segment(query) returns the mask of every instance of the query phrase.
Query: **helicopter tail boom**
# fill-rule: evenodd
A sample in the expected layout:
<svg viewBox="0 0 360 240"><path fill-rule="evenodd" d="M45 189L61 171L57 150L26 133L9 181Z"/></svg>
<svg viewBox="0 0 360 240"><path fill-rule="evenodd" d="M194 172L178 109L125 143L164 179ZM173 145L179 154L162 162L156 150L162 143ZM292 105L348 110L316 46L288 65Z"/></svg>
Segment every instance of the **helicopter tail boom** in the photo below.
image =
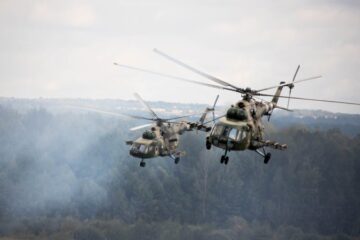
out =
<svg viewBox="0 0 360 240"><path fill-rule="evenodd" d="M287 144L281 144L277 142L268 140L264 141L260 141L260 142L264 147L268 147L278 150L286 150L287 148Z"/></svg>
<svg viewBox="0 0 360 240"><path fill-rule="evenodd" d="M281 94L283 87L283 85L281 85L282 84L285 82L281 82L280 85L279 87L277 89L271 101L271 103L273 103L275 105L278 103L279 97Z"/></svg>
<svg viewBox="0 0 360 240"><path fill-rule="evenodd" d="M208 113L211 112L212 112L213 120L214 122L215 118L215 107L217 103L219 96L218 94L217 96L212 107L211 108L207 107L200 118L198 122L199 125L203 125Z"/></svg>

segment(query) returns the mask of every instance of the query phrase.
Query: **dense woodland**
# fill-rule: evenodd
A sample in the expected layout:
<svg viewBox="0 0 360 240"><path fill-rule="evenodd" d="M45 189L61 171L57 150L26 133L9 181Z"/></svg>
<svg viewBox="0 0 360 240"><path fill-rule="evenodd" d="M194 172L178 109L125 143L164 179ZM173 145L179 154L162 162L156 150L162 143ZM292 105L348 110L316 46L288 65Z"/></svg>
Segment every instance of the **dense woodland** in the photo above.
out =
<svg viewBox="0 0 360 240"><path fill-rule="evenodd" d="M280 129L270 124L267 137L289 145L289 149L283 152L272 151L273 157L267 166L255 152L230 152L230 163L226 166L218 162L222 153L219 149L205 150L204 133L189 132L182 136L181 149L188 153L177 166L170 158L149 159L145 168L139 168L139 160L129 156L125 141L136 137L140 133L128 131L137 123L93 113L75 112L51 113L42 108L20 113L10 108L0 106L0 239L214 239L360 239L360 135L355 133L349 135L334 126L326 130L317 130L295 124Z"/></svg>

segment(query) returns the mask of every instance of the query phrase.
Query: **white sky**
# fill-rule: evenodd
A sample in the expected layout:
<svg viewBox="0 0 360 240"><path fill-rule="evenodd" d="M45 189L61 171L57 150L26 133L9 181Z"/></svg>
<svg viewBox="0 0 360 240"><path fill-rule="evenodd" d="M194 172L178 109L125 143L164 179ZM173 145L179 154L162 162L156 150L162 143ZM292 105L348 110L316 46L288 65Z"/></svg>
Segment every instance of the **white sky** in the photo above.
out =
<svg viewBox="0 0 360 240"><path fill-rule="evenodd" d="M298 78L321 74L323 78L297 85L293 91L293 96L311 97L360 102L360 1L243 1L227 0L173 1L167 0L145 1L134 0L88 1L36 1L0 0L0 96L28 98L48 97L55 98L109 98L134 99L132 93L137 92L147 100L158 100L188 103L211 103L216 95L220 93L220 104L231 104L240 98L237 94L162 78L119 68L113 65L113 61L207 82L207 80L160 57L151 51L155 47L201 70L241 87L260 88L290 80L298 64L302 64ZM321 109L342 112L360 113L360 107L294 101L290 102L293 108Z"/></svg>

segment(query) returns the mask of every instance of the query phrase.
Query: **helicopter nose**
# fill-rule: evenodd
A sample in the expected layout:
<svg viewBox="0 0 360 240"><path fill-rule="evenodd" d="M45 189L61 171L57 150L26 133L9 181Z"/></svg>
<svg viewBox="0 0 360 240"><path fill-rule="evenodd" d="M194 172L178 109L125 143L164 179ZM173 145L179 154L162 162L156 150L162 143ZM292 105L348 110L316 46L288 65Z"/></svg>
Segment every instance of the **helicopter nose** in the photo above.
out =
<svg viewBox="0 0 360 240"><path fill-rule="evenodd" d="M135 155L139 155L141 152L136 148L132 148L130 149L130 153L133 157Z"/></svg>
<svg viewBox="0 0 360 240"><path fill-rule="evenodd" d="M134 150L130 150L130 155L134 156L135 154Z"/></svg>
<svg viewBox="0 0 360 240"><path fill-rule="evenodd" d="M143 153L142 153L139 151L135 149L131 149L130 151L130 155L134 157L141 158L143 157Z"/></svg>

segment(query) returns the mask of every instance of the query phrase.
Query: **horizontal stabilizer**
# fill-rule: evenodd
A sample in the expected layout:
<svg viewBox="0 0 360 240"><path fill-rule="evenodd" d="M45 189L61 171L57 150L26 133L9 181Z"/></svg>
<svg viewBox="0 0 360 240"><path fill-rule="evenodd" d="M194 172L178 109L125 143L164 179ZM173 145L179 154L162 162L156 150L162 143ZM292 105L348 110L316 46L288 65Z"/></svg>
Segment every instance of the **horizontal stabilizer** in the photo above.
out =
<svg viewBox="0 0 360 240"><path fill-rule="evenodd" d="M285 144L281 144L277 142L268 140L264 141L260 141L263 145L265 147L270 147L274 149L280 150L284 150L287 149L287 145Z"/></svg>

